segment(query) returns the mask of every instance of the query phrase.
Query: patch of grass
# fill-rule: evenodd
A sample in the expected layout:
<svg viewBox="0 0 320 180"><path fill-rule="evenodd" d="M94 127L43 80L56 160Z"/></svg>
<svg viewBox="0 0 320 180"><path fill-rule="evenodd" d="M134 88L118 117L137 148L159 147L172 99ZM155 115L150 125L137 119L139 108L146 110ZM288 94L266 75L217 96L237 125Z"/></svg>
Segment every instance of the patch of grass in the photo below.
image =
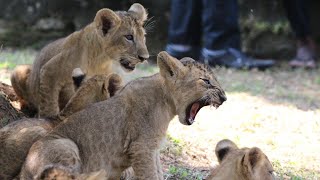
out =
<svg viewBox="0 0 320 180"><path fill-rule="evenodd" d="M165 174L165 179L170 180L200 180L204 179L204 177L203 173L197 172L195 172L187 168L171 165L170 164L169 169L167 174Z"/></svg>
<svg viewBox="0 0 320 180"><path fill-rule="evenodd" d="M36 51L27 49L23 50L4 50L0 52L0 68L13 69L16 65L23 64L32 64L32 63L34 60L36 55Z"/></svg>
<svg viewBox="0 0 320 180"><path fill-rule="evenodd" d="M6 61L4 62L0 62L0 69L13 69L16 65L16 64Z"/></svg>
<svg viewBox="0 0 320 180"><path fill-rule="evenodd" d="M317 76L315 79L315 83L319 85L320 85L320 76Z"/></svg>
<svg viewBox="0 0 320 180"><path fill-rule="evenodd" d="M185 143L181 140L173 137L168 134L167 137L168 143L166 144L166 148L163 150L168 152L166 153L170 153L174 155L175 156L180 156L182 153L183 149L185 145Z"/></svg>
<svg viewBox="0 0 320 180"><path fill-rule="evenodd" d="M144 63L139 65L138 64L137 69L138 69L148 73L153 73L151 74L158 72L159 70L160 69L156 66L151 65L148 63Z"/></svg>
<svg viewBox="0 0 320 180"><path fill-rule="evenodd" d="M309 70L307 69L298 69L294 70L281 68L273 68L267 71L261 72L262 71L250 70L244 71L242 70L228 69L221 67L214 70L217 75L221 85L228 92L245 92L257 96L262 97L271 102L276 103L292 104L297 107L304 110L310 109L314 110L320 108L320 97L318 91L320 83L320 69Z"/></svg>
<svg viewBox="0 0 320 180"><path fill-rule="evenodd" d="M275 161L273 162L272 163L273 167L277 176L280 180L316 180L320 179L320 172L316 172L304 169L297 169L293 167L296 165L296 162L287 162L289 163L284 166L278 161Z"/></svg>

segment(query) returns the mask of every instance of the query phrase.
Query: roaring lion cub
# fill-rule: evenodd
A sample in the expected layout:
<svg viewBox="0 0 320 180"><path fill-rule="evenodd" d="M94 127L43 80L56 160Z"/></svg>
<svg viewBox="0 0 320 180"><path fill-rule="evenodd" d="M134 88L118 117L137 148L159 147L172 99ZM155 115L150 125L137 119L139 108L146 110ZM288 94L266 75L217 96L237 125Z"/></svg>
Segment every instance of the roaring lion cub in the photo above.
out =
<svg viewBox="0 0 320 180"><path fill-rule="evenodd" d="M25 159L32 144L49 132L56 126L72 114L83 109L93 103L105 100L112 96L122 87L121 82L121 78L116 74L111 74L109 75L96 75L85 81L86 82L75 82L77 87L81 83L81 85L62 111L60 113L57 119L51 119L50 121L46 119L38 119L26 118L12 123L0 129L0 180L12 179L18 175ZM72 77L82 81L84 77Z"/></svg>
<svg viewBox="0 0 320 180"><path fill-rule="evenodd" d="M69 173L88 173L104 169L107 174L107 179L120 179L121 172L132 165L137 179L152 180L163 179L159 155L159 150L161 143L165 137L168 126L171 121L177 114L181 123L185 125L191 125L200 109L208 105L219 106L225 101L226 97L215 76L210 68L189 58L178 60L172 57L165 52L160 52L157 58L160 73L150 76L131 81L114 96L108 100L97 103L81 111L70 116L45 137L33 144L30 149L21 173L21 179L31 179L41 174L47 167L62 166L69 170Z"/></svg>
<svg viewBox="0 0 320 180"><path fill-rule="evenodd" d="M216 146L215 152L220 165L212 171L207 180L274 180L275 178L273 171L273 168L268 158L260 149L256 147L250 148L243 148L239 149L232 141L226 139L220 141Z"/></svg>
<svg viewBox="0 0 320 180"><path fill-rule="evenodd" d="M72 70L77 67L81 68L88 77L98 74L107 74L114 72L112 65L119 65L127 71L132 71L137 64L149 58L149 54L146 46L145 33L143 26L144 22L147 18L147 13L143 6L137 3L132 5L127 12L123 11L115 12L109 9L102 9L98 11L92 23L88 25L83 29L75 32L65 38L60 39L49 44L43 48L35 60L32 66L26 65L18 66L14 71L11 77L12 86L19 97L23 108L38 110L40 117L55 117L59 112L63 108L74 93L73 83L71 77Z"/></svg>

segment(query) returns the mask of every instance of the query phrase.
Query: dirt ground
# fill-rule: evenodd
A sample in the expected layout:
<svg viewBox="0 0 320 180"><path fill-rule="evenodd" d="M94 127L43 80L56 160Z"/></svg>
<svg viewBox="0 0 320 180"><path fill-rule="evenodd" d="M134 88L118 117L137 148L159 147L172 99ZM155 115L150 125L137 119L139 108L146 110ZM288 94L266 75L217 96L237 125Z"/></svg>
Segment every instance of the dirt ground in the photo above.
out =
<svg viewBox="0 0 320 180"><path fill-rule="evenodd" d="M183 126L176 118L172 120L168 130L168 138L162 149L162 159L166 179L202 179L206 177L209 170L217 165L214 149L217 142L226 138L232 140L240 147L260 147L272 162L279 179L320 179L320 73L320 69L311 70L301 69L289 69L284 62L277 67L263 72L255 70L238 70L222 68L215 68L214 70L222 86L226 91L228 100L217 109L210 107L203 108L196 117L196 122L191 126ZM10 62L20 63L13 60L10 53L6 54L0 53L0 78L2 82L10 83L8 77L14 65L10 66ZM128 81L143 76L150 75L157 72L158 68L154 64L150 63L141 65L132 73L125 75L125 80ZM35 55L31 53L26 55L27 59Z"/></svg>

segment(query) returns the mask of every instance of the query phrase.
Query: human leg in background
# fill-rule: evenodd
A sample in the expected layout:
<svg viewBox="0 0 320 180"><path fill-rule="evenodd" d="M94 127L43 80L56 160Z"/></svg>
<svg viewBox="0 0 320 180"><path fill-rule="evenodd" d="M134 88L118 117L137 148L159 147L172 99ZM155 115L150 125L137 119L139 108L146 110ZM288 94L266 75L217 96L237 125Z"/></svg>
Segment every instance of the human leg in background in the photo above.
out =
<svg viewBox="0 0 320 180"><path fill-rule="evenodd" d="M311 38L311 34L309 18L306 0L284 0L284 6L286 10L288 19L289 19L292 28L295 33L297 40L297 48L296 55L289 63L290 66L295 67L300 67L315 68L316 66L315 61L316 57L315 48L316 50L315 44Z"/></svg>
<svg viewBox="0 0 320 180"><path fill-rule="evenodd" d="M239 69L242 68L247 68L249 69L254 68L265 69L274 65L274 61L270 60L258 60L247 56L241 51L240 34L239 26L238 21L238 5L237 0L202 0L203 4L203 12L202 16L204 33L204 47L202 51L203 58L205 62L211 65L220 65Z"/></svg>
<svg viewBox="0 0 320 180"><path fill-rule="evenodd" d="M183 57L191 57L195 59L199 59L201 47L202 28L201 27L201 14L202 4L201 0L171 0L171 12L169 29L168 36L168 42L166 50L169 54L179 59Z"/></svg>

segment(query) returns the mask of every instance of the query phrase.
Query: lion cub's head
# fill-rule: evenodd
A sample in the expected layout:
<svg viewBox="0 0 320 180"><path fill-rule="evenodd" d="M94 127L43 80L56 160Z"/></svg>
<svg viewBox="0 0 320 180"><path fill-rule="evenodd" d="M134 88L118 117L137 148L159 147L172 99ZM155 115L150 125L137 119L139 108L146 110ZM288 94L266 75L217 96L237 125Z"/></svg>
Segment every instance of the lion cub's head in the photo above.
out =
<svg viewBox="0 0 320 180"><path fill-rule="evenodd" d="M217 168L213 170L211 174L206 180L228 180L232 179L243 180L274 180L275 178L273 171L273 168L268 158L260 149L256 147L250 148L243 148L239 149L232 141L226 139L220 141L216 146L215 152L218 160L220 164Z"/></svg>
<svg viewBox="0 0 320 180"><path fill-rule="evenodd" d="M197 114L201 108L208 105L212 105L216 107L220 106L226 99L225 93L219 84L212 70L207 66L203 64L199 63L194 60L190 58L185 58L178 60L172 57L165 52L161 52L158 56L158 65L160 69L160 73L163 78L168 91L167 93L171 95L175 105L176 111L179 117L179 121L183 124L187 125L191 125L194 121Z"/></svg>
<svg viewBox="0 0 320 180"><path fill-rule="evenodd" d="M59 114L61 118L67 117L74 113L83 109L90 104L98 102L103 101L113 96L123 87L122 80L120 76L114 73L108 75L102 74L104 75L96 75L86 79L86 74L79 68L74 68L72 75L76 92L71 98Z"/></svg>
<svg viewBox="0 0 320 180"><path fill-rule="evenodd" d="M130 71L134 70L135 65L146 60L150 57L146 46L145 31L143 25L147 18L147 13L145 9L141 4L135 3L130 7L128 11L119 11L115 12L107 8L99 10L96 14L94 21L94 24L97 30L98 40L102 49L108 52L106 55L110 58L118 62L125 70Z"/></svg>

